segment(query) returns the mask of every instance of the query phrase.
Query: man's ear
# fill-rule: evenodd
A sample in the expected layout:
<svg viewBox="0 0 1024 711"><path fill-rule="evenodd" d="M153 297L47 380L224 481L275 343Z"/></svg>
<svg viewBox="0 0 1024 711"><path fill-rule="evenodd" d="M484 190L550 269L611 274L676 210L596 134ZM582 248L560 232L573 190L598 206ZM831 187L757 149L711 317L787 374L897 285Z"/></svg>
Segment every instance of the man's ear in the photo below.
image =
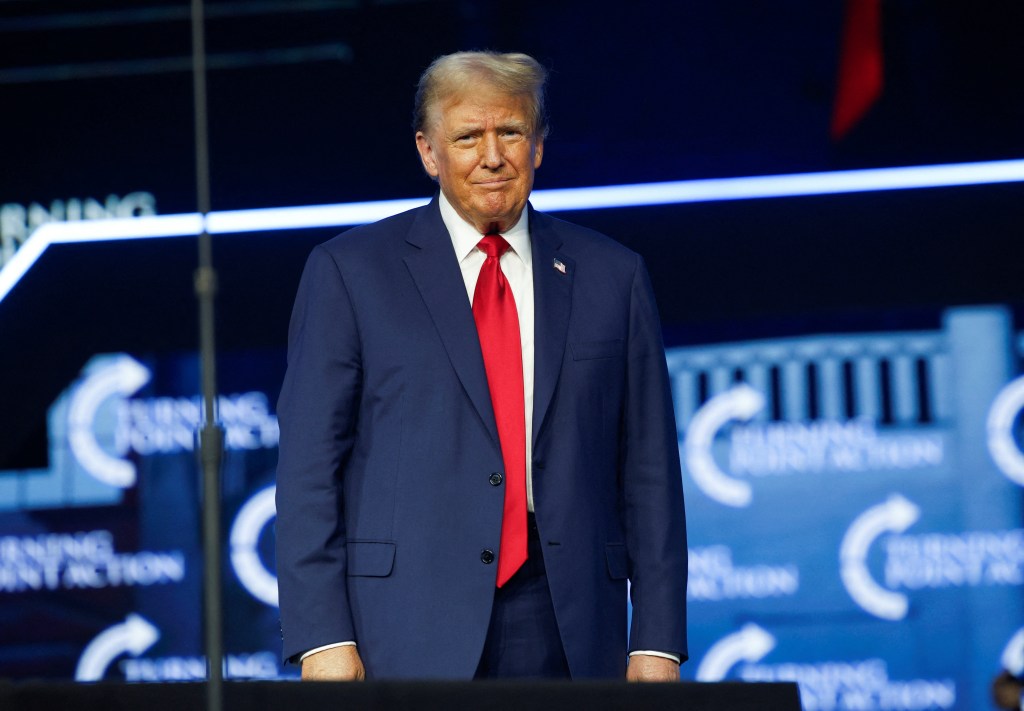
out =
<svg viewBox="0 0 1024 711"><path fill-rule="evenodd" d="M542 161L544 145L544 142L543 138L536 139L534 154L534 169L540 168Z"/></svg>
<svg viewBox="0 0 1024 711"><path fill-rule="evenodd" d="M422 131L418 131L415 136L416 144L424 169L430 176L436 178L438 175L438 169L432 145L429 138Z"/></svg>

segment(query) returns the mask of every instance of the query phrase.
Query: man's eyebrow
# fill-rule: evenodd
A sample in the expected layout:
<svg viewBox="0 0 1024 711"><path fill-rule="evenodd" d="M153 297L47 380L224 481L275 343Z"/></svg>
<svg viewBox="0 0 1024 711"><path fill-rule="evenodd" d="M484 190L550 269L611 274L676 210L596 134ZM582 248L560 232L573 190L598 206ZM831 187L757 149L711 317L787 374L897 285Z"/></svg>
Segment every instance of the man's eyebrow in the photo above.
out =
<svg viewBox="0 0 1024 711"><path fill-rule="evenodd" d="M448 136L458 136L475 133L479 132L483 130L483 125L479 123L473 123L467 122L452 127L448 132Z"/></svg>

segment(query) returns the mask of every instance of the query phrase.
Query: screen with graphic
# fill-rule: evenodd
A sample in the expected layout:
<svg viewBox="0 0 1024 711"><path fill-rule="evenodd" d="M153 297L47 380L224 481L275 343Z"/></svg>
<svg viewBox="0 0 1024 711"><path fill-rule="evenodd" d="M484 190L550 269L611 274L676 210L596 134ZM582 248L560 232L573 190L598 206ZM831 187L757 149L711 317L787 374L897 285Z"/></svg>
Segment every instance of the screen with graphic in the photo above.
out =
<svg viewBox="0 0 1024 711"><path fill-rule="evenodd" d="M683 668L684 679L799 682L805 709L984 709L995 670L1024 667L1024 531L1021 524L1024 460L1019 433L1024 389L1017 365L1024 341L1004 306L947 308L936 330L825 333L669 348L667 357L678 423L690 539L690 661ZM49 410L50 467L0 473L0 614L5 632L0 648L1 676L154 681L202 679L200 508L194 438L201 411L195 392L198 362L194 354L153 355L113 353L94 356ZM278 431L273 402L285 365L280 348L224 353L219 411L228 443L223 476L227 673L232 678L294 677L295 669L281 667L273 546L275 461Z"/></svg>
<svg viewBox="0 0 1024 711"><path fill-rule="evenodd" d="M1021 340L1006 309L994 306L947 309L938 330L828 334L673 349L667 355L674 386L689 517L691 646L697 654L683 675L699 680L798 681L805 709L976 709L989 707L989 683L1000 667L1021 671L1024 643L1024 535L1021 525L1024 458L1019 442L1019 420L1024 401L1024 378L1015 378Z"/></svg>
<svg viewBox="0 0 1024 711"><path fill-rule="evenodd" d="M201 630L202 563L199 478L194 441L202 407L197 396L198 364L195 354L151 356L117 353L95 355L49 410L48 424L51 447L48 469L0 472L0 627L0 676L19 678L72 678L86 682L108 678L138 681L204 679ZM283 353L276 350L221 354L221 393L217 406L227 445L222 474L227 675L236 678L275 678L290 671L281 669L276 580L273 564L274 477L278 428L272 405L283 373Z"/></svg>
<svg viewBox="0 0 1024 711"><path fill-rule="evenodd" d="M418 75L436 56L459 48L488 47L529 52L551 70L546 98L552 126L531 200L537 209L608 234L645 258L656 294L668 349L688 517L690 655L682 678L705 681L796 680L807 711L980 711L990 707L989 683L1002 668L1024 676L1024 251L1020 228L1024 189L1023 2L886 2L736 3L695 2L562 3L376 2L207 2L211 231L217 276L218 412L226 434L222 503L226 674L235 679L295 678L297 669L281 666L274 549L277 413L291 301L309 250L343 230L425 202L435 190L417 159L409 119ZM203 679L201 493L195 438L201 415L194 278L197 233L190 20L184 3L5 1L0 19L0 146L0 665L0 679L173 681Z"/></svg>

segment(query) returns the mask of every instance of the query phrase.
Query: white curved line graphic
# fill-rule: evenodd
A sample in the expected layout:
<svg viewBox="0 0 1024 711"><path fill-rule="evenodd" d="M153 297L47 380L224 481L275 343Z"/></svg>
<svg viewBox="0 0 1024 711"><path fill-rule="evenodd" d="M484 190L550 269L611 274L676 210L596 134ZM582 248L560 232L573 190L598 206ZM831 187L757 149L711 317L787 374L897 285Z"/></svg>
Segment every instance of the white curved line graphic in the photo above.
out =
<svg viewBox="0 0 1024 711"><path fill-rule="evenodd" d="M877 584L870 574L866 561L870 547L879 536L887 532L901 533L918 520L921 510L910 501L898 494L893 494L883 503L870 508L857 517L846 532L840 547L840 573L846 589L855 602L868 612L883 619L894 620L902 619L907 614L908 604L906 596L886 589Z"/></svg>
<svg viewBox="0 0 1024 711"><path fill-rule="evenodd" d="M695 676L697 681L712 682L724 679L732 667L740 661L753 662L759 661L775 647L776 638L755 623L748 623L737 632L724 637L712 646L701 661Z"/></svg>
<svg viewBox="0 0 1024 711"><path fill-rule="evenodd" d="M259 556L257 546L262 529L276 516L275 494L277 487L272 485L256 493L240 509L232 526L230 537L231 557L232 565L241 583L255 598L272 607L278 607L278 580L264 565Z"/></svg>
<svg viewBox="0 0 1024 711"><path fill-rule="evenodd" d="M84 650L76 669L75 681L97 681L101 680L110 664L123 653L128 653L135 657L139 656L159 640L161 632L142 616L132 613L127 616L125 622L111 626L95 637Z"/></svg>
<svg viewBox="0 0 1024 711"><path fill-rule="evenodd" d="M111 455L102 449L95 437L94 422L98 410L107 399L113 396L127 397L147 383L150 377L148 369L127 355L120 355L88 377L75 389L71 397L68 410L68 437L71 450L76 459L87 472L99 481L118 488L128 488L134 485L136 480L136 470L131 462Z"/></svg>
<svg viewBox="0 0 1024 711"><path fill-rule="evenodd" d="M1024 375L1012 381L999 392L992 404L987 420L987 442L992 457L999 469L1012 481L1024 487L1024 455L1014 438L1013 430L1014 424L1024 405Z"/></svg>
<svg viewBox="0 0 1024 711"><path fill-rule="evenodd" d="M1024 675L1024 627L1021 627L1013 636L1005 647L1001 656L1001 664L1003 668L1018 677Z"/></svg>
<svg viewBox="0 0 1024 711"><path fill-rule="evenodd" d="M717 466L712 455L712 447L716 434L726 423L736 420L747 421L765 407L765 397L752 387L742 383L712 398L700 408L694 416L687 431L683 447L687 468L700 489L711 498L723 504L734 507L747 507L753 498L750 484L730 477Z"/></svg>

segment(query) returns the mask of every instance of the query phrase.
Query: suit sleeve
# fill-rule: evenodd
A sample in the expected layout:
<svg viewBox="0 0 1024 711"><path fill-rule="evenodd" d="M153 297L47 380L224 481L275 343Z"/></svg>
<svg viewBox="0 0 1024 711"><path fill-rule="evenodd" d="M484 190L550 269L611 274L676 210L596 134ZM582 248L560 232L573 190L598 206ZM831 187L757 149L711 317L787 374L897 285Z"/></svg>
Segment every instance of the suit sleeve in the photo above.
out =
<svg viewBox="0 0 1024 711"><path fill-rule="evenodd" d="M322 246L315 249L306 264L293 309L288 338L288 365L278 405L281 436L277 477L277 563L284 656L286 660L315 647L356 638L347 596L346 577L347 564L342 475L353 448L360 400L362 373L359 338L354 311L342 277L330 253Z"/></svg>
<svg viewBox="0 0 1024 711"><path fill-rule="evenodd" d="M633 607L629 650L656 650L677 655L683 660L687 659L686 622L687 543L677 434L660 323L648 274L642 260L637 257L630 298L626 400L623 425L622 470L625 511L626 540L630 558L630 594Z"/></svg>

